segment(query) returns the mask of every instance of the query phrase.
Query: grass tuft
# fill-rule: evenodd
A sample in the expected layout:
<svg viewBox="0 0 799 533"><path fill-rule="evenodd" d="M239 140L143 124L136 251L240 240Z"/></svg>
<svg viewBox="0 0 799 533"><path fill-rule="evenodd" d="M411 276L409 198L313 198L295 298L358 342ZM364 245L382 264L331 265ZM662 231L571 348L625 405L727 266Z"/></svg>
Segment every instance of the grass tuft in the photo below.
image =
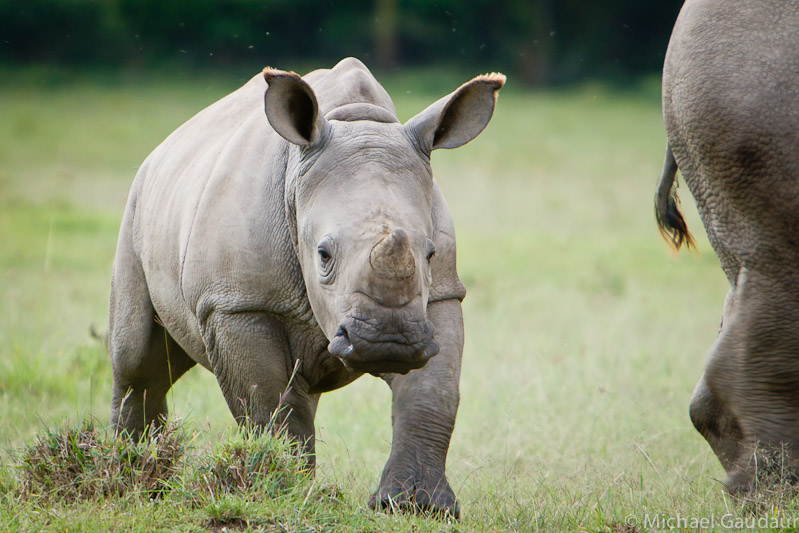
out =
<svg viewBox="0 0 799 533"><path fill-rule="evenodd" d="M26 499L37 497L70 502L101 499L133 493L155 498L168 489L170 480L181 468L187 440L185 433L174 423L155 431L138 441L115 437L112 429L98 428L95 420L87 419L76 427L68 425L55 429L48 429L22 452L20 464L20 495Z"/></svg>
<svg viewBox="0 0 799 533"><path fill-rule="evenodd" d="M243 494L253 498L257 495L276 497L305 482L309 475L309 460L299 444L286 438L285 431L281 431L276 434L252 429L232 430L226 440L217 445L207 457L198 459L199 463L197 471L200 491L207 497L213 499L225 494Z"/></svg>
<svg viewBox="0 0 799 533"><path fill-rule="evenodd" d="M229 496L212 502L205 506L205 510L208 516L205 524L209 529L218 531L227 530L243 530L248 528L251 521L247 516L247 503L243 498L234 496Z"/></svg>
<svg viewBox="0 0 799 533"><path fill-rule="evenodd" d="M12 468L0 470L0 512L4 501L19 511L7 518L32 525L48 519L37 510L46 508L74 525L69 517L83 514L100 524L114 522L117 509L124 508L141 517L150 514L161 523L182 524L213 531L230 531L255 529L278 530L325 530L344 520L373 520L372 513L361 506L349 505L337 486L318 482L312 474L311 461L302 444L289 438L283 425L278 425L269 431L250 428L232 429L214 446L189 447L196 439L174 423L150 432L138 442L115 435L111 428L102 428L91 418L78 423L44 431L14 457L16 461Z"/></svg>

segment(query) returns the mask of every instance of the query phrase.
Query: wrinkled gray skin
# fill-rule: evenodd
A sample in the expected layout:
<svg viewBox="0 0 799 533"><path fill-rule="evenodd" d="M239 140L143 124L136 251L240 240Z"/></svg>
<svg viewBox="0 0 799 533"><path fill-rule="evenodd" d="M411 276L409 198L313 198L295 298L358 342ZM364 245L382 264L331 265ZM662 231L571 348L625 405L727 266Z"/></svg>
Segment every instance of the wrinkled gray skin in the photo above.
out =
<svg viewBox="0 0 799 533"><path fill-rule="evenodd" d="M489 122L503 75L479 76L401 125L388 95L359 60L346 59L332 69L315 71L305 76L269 69L189 120L156 148L143 164L134 180L120 232L112 282L109 339L113 372L112 423L136 436L149 424L160 424L167 413L165 396L172 383L197 363L214 372L233 416L264 425L271 416L298 360L302 363L285 402L291 411L286 420L289 433L314 450L314 417L320 394L346 385L366 372L381 376L392 389L393 440L391 453L371 505L431 509L458 515L458 504L445 476L446 456L459 400L458 386L463 338L461 304L465 291L456 273L454 232L450 215L431 173L430 152L438 148L455 148L475 138Z"/></svg>
<svg viewBox="0 0 799 533"><path fill-rule="evenodd" d="M721 332L710 353L705 373L696 387L690 408L691 421L711 446L728 474L727 488L734 492L746 492L779 470L796 480L799 439L799 4L792 1L765 0L753 1L688 0L680 13L670 41L663 74L663 106L669 144L657 201L658 220L677 247L691 237L680 215L672 188L678 166L695 200L712 245L731 286L725 302Z"/></svg>

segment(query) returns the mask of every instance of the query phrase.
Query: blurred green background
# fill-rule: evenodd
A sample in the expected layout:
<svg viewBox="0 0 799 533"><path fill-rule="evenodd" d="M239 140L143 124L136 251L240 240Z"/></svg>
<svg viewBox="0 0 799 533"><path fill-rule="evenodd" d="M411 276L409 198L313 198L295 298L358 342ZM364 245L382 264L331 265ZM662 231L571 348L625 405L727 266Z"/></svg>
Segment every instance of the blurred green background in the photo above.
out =
<svg viewBox="0 0 799 533"><path fill-rule="evenodd" d="M226 68L243 64L282 67L299 64L332 64L342 57L357 56L371 67L383 70L438 65L469 71L501 71L528 85L573 82L588 77L621 79L660 70L671 27L682 2L678 0L641 1L637 0L434 0L332 0L31 0L1 0L0 5L0 61L16 65L33 62L84 68L89 67L142 70L159 66L167 68Z"/></svg>
<svg viewBox="0 0 799 533"><path fill-rule="evenodd" d="M690 227L698 239L699 254L672 254L655 229L652 200L666 142L660 107L660 67L681 1L493 0L262 1L0 0L0 462L0 524L16 521L21 529L123 530L134 517L147 516L145 531L182 524L185 518L163 518L166 507L35 510L3 494L3 479L13 474L13 452L47 426L91 416L108 421L111 378L106 347L89 332L105 333L111 268L125 198L138 166L155 146L192 115L244 83L266 65L302 72L331 66L346 55L362 58L392 96L403 122L477 73L500 70L509 76L492 122L479 138L459 150L434 152L432 167L451 209L458 237L459 272L467 288L461 406L448 460L449 479L464 507L463 531L619 531L626 518L650 512L702 517L734 508L718 482L725 474L686 414L692 388L702 373L704 355L715 338L727 285L685 188L680 190ZM320 480L336 484L348 496L347 507L362 511L391 448L390 392L382 381L367 376L322 398L317 419ZM172 416L187 420L200 451L234 423L211 373L196 369L177 382L169 399ZM442 530L443 524L423 521L420 530ZM98 527L83 527L92 516L104 522Z"/></svg>

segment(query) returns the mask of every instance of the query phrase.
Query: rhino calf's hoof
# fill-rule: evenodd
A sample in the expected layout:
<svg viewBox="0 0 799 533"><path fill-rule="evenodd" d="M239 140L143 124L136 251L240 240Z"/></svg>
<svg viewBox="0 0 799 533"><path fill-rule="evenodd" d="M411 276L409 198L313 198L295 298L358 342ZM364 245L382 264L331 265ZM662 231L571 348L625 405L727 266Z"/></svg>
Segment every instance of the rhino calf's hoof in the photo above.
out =
<svg viewBox="0 0 799 533"><path fill-rule="evenodd" d="M444 481L443 486L427 488L413 484L407 489L399 484L392 484L385 487L381 486L371 497L369 501L369 507L374 510L382 509L388 512L410 512L430 515L442 519L450 518L458 520L460 516L460 507L450 486Z"/></svg>

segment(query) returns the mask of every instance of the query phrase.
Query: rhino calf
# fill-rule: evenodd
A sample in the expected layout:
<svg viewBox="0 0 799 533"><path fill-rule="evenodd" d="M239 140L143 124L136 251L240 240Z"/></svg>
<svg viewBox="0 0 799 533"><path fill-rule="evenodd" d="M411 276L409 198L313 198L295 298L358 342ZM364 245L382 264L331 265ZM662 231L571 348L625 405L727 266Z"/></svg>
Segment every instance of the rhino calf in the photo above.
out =
<svg viewBox="0 0 799 533"><path fill-rule="evenodd" d="M166 394L176 379L198 363L214 373L234 418L265 425L276 408L297 361L301 363L285 401L290 413L285 421L290 434L314 451L314 418L320 394L344 386L367 372L382 377L392 389L392 451L370 505L430 509L458 516L458 504L445 476L446 457L459 401L458 387L463 339L461 303L466 292L456 273L454 230L450 214L430 169L431 150L458 147L475 138L489 122L505 76L494 74L476 77L402 125L390 97L360 61L347 58L331 69L314 71L304 77L270 68L187 121L154 150L140 168L134 180L120 230L112 280L109 339L113 374L112 423L135 436L148 425L161 423L167 413Z"/></svg>
<svg viewBox="0 0 799 533"><path fill-rule="evenodd" d="M687 0L676 22L666 56L663 75L663 108L669 147L656 200L659 225L677 247L692 241L676 204L673 183L678 166L694 198L708 236L731 286L723 310L722 326L690 405L690 416L696 428L705 437L728 474L727 487L732 492L746 492L762 481L771 482L775 473L795 480L799 471L799 243L799 35L799 8L796 3L783 0Z"/></svg>

